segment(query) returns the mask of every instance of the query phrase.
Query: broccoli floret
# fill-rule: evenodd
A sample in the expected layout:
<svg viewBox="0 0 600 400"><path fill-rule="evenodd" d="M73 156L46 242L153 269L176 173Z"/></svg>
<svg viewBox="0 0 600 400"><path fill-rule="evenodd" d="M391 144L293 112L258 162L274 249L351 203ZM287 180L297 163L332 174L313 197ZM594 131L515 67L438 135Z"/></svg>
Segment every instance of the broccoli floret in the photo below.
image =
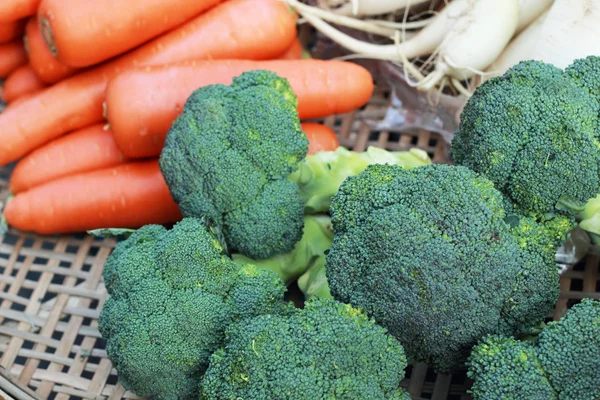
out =
<svg viewBox="0 0 600 400"><path fill-rule="evenodd" d="M223 248L214 229L203 219L185 218L170 230L158 225L146 225L118 244L105 264L104 278L109 297L103 307L99 320L99 328L106 345L107 354L118 372L120 382L139 396L160 399L189 398L197 393L199 379L207 368L210 354L223 345L225 329L231 324L245 318L276 311L283 307L284 285L276 274L250 265L237 265L223 254Z"/></svg>
<svg viewBox="0 0 600 400"><path fill-rule="evenodd" d="M600 400L600 301L589 299L583 299L580 303L573 306L560 320L549 322L539 335L537 340L536 353L559 399L580 400Z"/></svg>
<svg viewBox="0 0 600 400"><path fill-rule="evenodd" d="M301 127L297 111L297 100L288 81L271 72L258 70L244 73L234 79L231 85L210 85L196 90L187 100L182 112L172 125L160 157L160 168L173 196L184 216L189 217L208 216L220 227L230 248L249 257L261 259L291 251L294 245L302 237L303 219L303 202L296 185L287 179L308 153L308 141Z"/></svg>
<svg viewBox="0 0 600 400"><path fill-rule="evenodd" d="M469 368L468 375L474 382L470 391L474 400L486 399L579 400L600 400L600 311L600 302L592 299L584 299L574 306L559 320L548 323L534 340L518 340L509 337L491 336L486 337L474 347L467 363Z"/></svg>
<svg viewBox="0 0 600 400"><path fill-rule="evenodd" d="M359 152L351 151L343 147L339 147L334 151L324 151L309 155L299 166L298 170L291 174L289 179L297 184L304 200L306 214L328 212L332 196L336 193L341 184L347 177L356 175L365 169L368 165L389 163L400 165L407 169L433 163L425 151L414 148L408 151L391 152L377 147L369 146L365 152Z"/></svg>
<svg viewBox="0 0 600 400"><path fill-rule="evenodd" d="M580 86L587 90L596 100L600 102L600 57L591 55L584 58L574 60L571 65L567 66L565 72Z"/></svg>
<svg viewBox="0 0 600 400"><path fill-rule="evenodd" d="M598 78L591 78L578 81L572 78L573 72L567 73L551 64L529 60L515 65L503 75L490 79L477 88L466 104L461 114L459 129L451 143L451 155L455 163L469 168L488 177L495 185L515 206L518 211L536 216L548 213L560 213L575 214L564 203L583 203L597 194L600 186L600 149L598 140L600 103L580 82L587 84ZM597 68L597 59L591 59L573 68L582 73Z"/></svg>
<svg viewBox="0 0 600 400"><path fill-rule="evenodd" d="M361 399L403 399L403 391L398 387L405 373L406 358L401 344L361 311L331 299L308 301L303 309L290 308L287 314L259 316L234 325L229 330L226 345L211 356L210 365L203 379L200 398L205 400L228 399L250 399L255 400L286 399L290 400Z"/></svg>
<svg viewBox="0 0 600 400"><path fill-rule="evenodd" d="M239 264L251 264L261 268L272 270L277 273L284 282L288 285L294 281L308 269L316 259L324 255L324 252L331 247L333 236L330 217L327 215L309 215L304 218L304 231L301 240L297 242L293 250L288 253L276 255L267 259L253 259L237 253L231 255L233 261Z"/></svg>
<svg viewBox="0 0 600 400"><path fill-rule="evenodd" d="M469 367L468 377L475 380L469 391L474 399L537 400L557 400L556 395L540 362L535 355L535 347L530 343L517 340L513 338L491 335L486 337L474 347L467 363Z"/></svg>
<svg viewBox="0 0 600 400"><path fill-rule="evenodd" d="M486 334L518 334L541 322L551 311L559 295L559 274L553 259L556 249L547 244L554 242L561 225L537 224L534 219L511 215L511 224L506 221L503 197L490 180L464 167L437 164L406 170L396 165L371 165L357 176L347 178L333 198L331 206L334 239L326 261L326 271L331 293L335 299L362 308L399 339L411 360L427 362L438 372L451 372L462 367L473 345ZM562 233L563 241L572 226L567 223Z"/></svg>

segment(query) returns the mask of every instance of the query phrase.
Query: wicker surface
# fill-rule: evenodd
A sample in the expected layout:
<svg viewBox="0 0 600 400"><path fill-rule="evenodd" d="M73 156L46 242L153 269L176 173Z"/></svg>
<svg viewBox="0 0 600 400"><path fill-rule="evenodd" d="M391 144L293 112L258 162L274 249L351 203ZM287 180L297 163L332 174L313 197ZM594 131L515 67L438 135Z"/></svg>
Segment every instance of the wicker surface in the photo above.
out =
<svg viewBox="0 0 600 400"><path fill-rule="evenodd" d="M13 378L34 390L19 389L2 375L4 370L0 368L0 397L24 399L41 398L63 399L74 398L106 399L135 398L117 383L116 373L106 355L97 327L97 318L106 295L101 276L103 265L115 244L113 240L93 238L87 235L44 237L9 231L0 242L0 364ZM384 96L377 94L369 106L359 112L329 118L324 122L338 131L342 145L361 151L372 144L394 150L402 150L414 147L425 149L436 162L446 162L446 147L443 141L429 132L373 132L361 121L366 118L380 118L385 111L386 101ZM464 374L446 375L435 375L422 364L408 369L408 378L403 382L415 399L470 399L465 393L469 383ZM562 316L573 303L583 297L599 297L600 287L598 283L598 257L590 255L564 276L561 284L562 296L554 314L555 318ZM7 196L7 169L0 178L0 196Z"/></svg>

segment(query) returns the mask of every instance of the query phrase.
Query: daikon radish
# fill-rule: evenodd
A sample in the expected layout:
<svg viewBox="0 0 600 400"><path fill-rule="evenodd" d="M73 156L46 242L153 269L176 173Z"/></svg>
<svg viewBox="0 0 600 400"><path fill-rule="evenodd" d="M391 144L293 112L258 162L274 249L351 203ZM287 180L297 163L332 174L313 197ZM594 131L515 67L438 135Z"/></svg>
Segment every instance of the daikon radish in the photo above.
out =
<svg viewBox="0 0 600 400"><path fill-rule="evenodd" d="M481 83L495 76L503 75L508 69L522 61L532 59L534 53L535 47L540 39L543 25L550 10L547 10L542 14L532 23L512 40L502 53L488 68L485 75L482 78Z"/></svg>
<svg viewBox="0 0 600 400"><path fill-rule="evenodd" d="M300 15L317 30L351 52L356 53L368 58L399 61L428 55L434 52L451 30L458 20L466 14L471 6L470 0L454 0L432 19L430 23L410 39L398 44L381 45L363 42L341 32L311 13L303 13L301 9L296 9ZM289 6L293 7L297 0L288 0Z"/></svg>
<svg viewBox="0 0 600 400"><path fill-rule="evenodd" d="M600 55L600 2L596 0L555 0L543 24L540 34L530 58L540 60L554 65L559 68L564 69L576 59L584 58L590 55Z"/></svg>
<svg viewBox="0 0 600 400"><path fill-rule="evenodd" d="M525 29L532 23L537 20L540 16L550 8L554 1L555 0L519 0L519 18L515 34L519 33Z"/></svg>
<svg viewBox="0 0 600 400"><path fill-rule="evenodd" d="M417 86L420 90L429 91L445 80L449 78L456 87L460 87L460 81L467 79L484 70L497 59L509 42L516 31L519 15L519 5L518 0L469 0L468 14L462 16L459 21L455 24L439 48L436 56L435 69L424 78Z"/></svg>
<svg viewBox="0 0 600 400"><path fill-rule="evenodd" d="M344 15L351 15L359 17L370 16L393 13L403 9L421 4L427 3L431 0L353 0L336 9L336 13Z"/></svg>

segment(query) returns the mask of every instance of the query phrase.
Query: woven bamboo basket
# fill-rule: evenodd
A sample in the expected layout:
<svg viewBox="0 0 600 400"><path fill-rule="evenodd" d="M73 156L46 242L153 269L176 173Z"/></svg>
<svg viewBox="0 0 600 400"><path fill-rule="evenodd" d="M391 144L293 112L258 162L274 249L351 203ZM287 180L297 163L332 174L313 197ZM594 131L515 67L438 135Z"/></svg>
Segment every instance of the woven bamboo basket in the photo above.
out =
<svg viewBox="0 0 600 400"><path fill-rule="evenodd" d="M25 400L36 399L131 399L137 397L118 384L116 372L107 357L97 326L97 319L107 295L102 280L103 265L115 245L115 240L97 238L86 235L41 236L19 232L11 229L0 240L0 398ZM401 132L389 131L374 131L365 121L371 119L378 120L384 116L389 100L384 89L378 88L368 106L348 114L329 117L322 122L336 130L342 145L360 152L372 145L394 150L405 150L415 147L425 150L436 163L448 162L446 144L438 135L422 130ZM466 394L470 383L464 374L436 375L423 364L408 367L407 378L402 382L414 399L453 400L465 400L471 398ZM562 276L561 287L562 293L553 315L548 316L548 320L560 318L569 307L584 297L600 298L598 256L590 254ZM10 168L0 169L0 202L7 198Z"/></svg>

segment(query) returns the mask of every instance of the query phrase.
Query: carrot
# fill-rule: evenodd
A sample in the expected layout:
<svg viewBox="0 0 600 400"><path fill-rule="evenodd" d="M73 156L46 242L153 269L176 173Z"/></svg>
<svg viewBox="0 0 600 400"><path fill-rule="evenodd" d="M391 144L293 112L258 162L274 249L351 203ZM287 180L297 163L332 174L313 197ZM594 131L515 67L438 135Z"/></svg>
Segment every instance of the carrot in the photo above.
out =
<svg viewBox="0 0 600 400"><path fill-rule="evenodd" d="M47 84L53 84L74 74L80 70L69 67L62 63L53 56L45 42L40 31L36 18L30 18L26 24L24 42L30 63L35 72L40 79Z"/></svg>
<svg viewBox="0 0 600 400"><path fill-rule="evenodd" d="M30 65L26 64L18 68L9 75L5 81L3 90L2 97L5 102L9 103L24 95L35 93L42 90L45 86L43 82L41 82L34 72Z"/></svg>
<svg viewBox="0 0 600 400"><path fill-rule="evenodd" d="M230 84L233 78L245 71L256 69L265 69L270 70L288 79L298 98L298 109L301 120L348 112L364 105L370 98L374 88L371 75L366 69L355 63L333 60L304 59L306 60L274 60L257 62L237 60L203 61L180 63L176 65L151 67L131 71L121 74L111 81L106 92L106 103L107 117L114 133L117 144L128 157L135 158L160 155L166 134L174 120L181 111L187 99L195 89L211 84Z"/></svg>
<svg viewBox="0 0 600 400"><path fill-rule="evenodd" d="M192 59L218 59L231 58L254 59L269 59L275 57L289 47L296 35L296 16L279 0L230 0L187 23L117 59L64 80L30 98L4 111L0 116L0 166L16 160L37 147L67 132L102 121L102 104L105 98L104 93L108 80L123 71L136 66L157 65Z"/></svg>
<svg viewBox="0 0 600 400"><path fill-rule="evenodd" d="M129 50L172 29L222 1L222 0L105 0L86 1L78 0L43 0L39 6L38 15L43 34L49 47L57 58L65 64L74 67L84 67L99 63Z"/></svg>
<svg viewBox="0 0 600 400"><path fill-rule="evenodd" d="M0 0L0 22L12 22L35 14L37 10L40 0Z"/></svg>
<svg viewBox="0 0 600 400"><path fill-rule="evenodd" d="M48 234L78 232L108 227L121 228L138 228L147 224L163 224L176 222L182 218L179 210L171 195L159 168L158 161L155 159L125 164L109 168L67 176L41 185L15 195L6 205L4 215L8 224L22 231L31 231L41 234Z"/></svg>
<svg viewBox="0 0 600 400"><path fill-rule="evenodd" d="M24 48L23 43L21 39L16 39L0 45L0 78L4 78L19 67L27 63L27 57Z"/></svg>
<svg viewBox="0 0 600 400"><path fill-rule="evenodd" d="M17 163L11 176L10 183L11 192L15 194L47 182L69 175L106 168L122 164L128 161L116 145L111 131L104 128L104 124L96 124L60 137L36 149Z"/></svg>
<svg viewBox="0 0 600 400"><path fill-rule="evenodd" d="M25 20L18 20L12 22L0 23L0 43L4 43L12 40L17 38L24 33Z"/></svg>
<svg viewBox="0 0 600 400"><path fill-rule="evenodd" d="M308 139L309 143L308 154L313 154L322 151L333 151L339 147L339 142L336 134L332 129L322 124L310 122L305 122L301 124L302 128Z"/></svg>
<svg viewBox="0 0 600 400"><path fill-rule="evenodd" d="M279 55L276 59L283 60L298 60L303 58L303 51L304 51L301 43L299 39L297 38L292 44L283 54Z"/></svg>

